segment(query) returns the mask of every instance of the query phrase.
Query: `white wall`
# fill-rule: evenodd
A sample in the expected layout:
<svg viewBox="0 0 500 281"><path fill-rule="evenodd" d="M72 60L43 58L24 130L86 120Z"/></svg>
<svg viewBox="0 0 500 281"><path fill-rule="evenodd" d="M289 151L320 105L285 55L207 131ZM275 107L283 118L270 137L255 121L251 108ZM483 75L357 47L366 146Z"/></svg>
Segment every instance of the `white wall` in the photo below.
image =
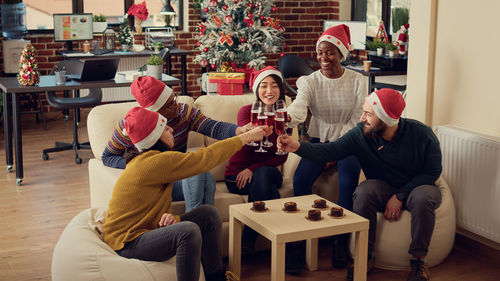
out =
<svg viewBox="0 0 500 281"><path fill-rule="evenodd" d="M410 15L410 46L408 68L408 93L407 116L423 121L429 125L434 126L445 124L452 124L499 137L500 133L500 59L497 49L500 44L500 37L498 33L498 11L500 11L500 0L477 0L472 2L467 0L412 0Z"/></svg>

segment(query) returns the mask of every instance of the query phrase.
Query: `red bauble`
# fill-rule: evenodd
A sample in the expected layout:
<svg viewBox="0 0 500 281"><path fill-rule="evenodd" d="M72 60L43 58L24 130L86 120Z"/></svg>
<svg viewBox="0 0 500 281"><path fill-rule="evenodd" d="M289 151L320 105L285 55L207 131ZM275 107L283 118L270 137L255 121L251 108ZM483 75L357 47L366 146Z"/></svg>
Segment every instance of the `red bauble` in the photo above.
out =
<svg viewBox="0 0 500 281"><path fill-rule="evenodd" d="M234 0L234 4L238 4L239 1L238 0Z"/></svg>
<svg viewBox="0 0 500 281"><path fill-rule="evenodd" d="M246 42L246 38L244 37L243 36L240 40L241 43L245 43Z"/></svg>
<svg viewBox="0 0 500 281"><path fill-rule="evenodd" d="M226 6L225 4L223 7L224 10L227 10L228 8L227 4Z"/></svg>
<svg viewBox="0 0 500 281"><path fill-rule="evenodd" d="M211 64L211 68L215 70L217 66L215 65L217 64Z"/></svg>
<svg viewBox="0 0 500 281"><path fill-rule="evenodd" d="M209 9L207 7L202 10L206 13L210 12L209 11Z"/></svg>
<svg viewBox="0 0 500 281"><path fill-rule="evenodd" d="M200 42L198 42L196 43L199 48L202 44L201 42Z"/></svg>
<svg viewBox="0 0 500 281"><path fill-rule="evenodd" d="M200 64L202 67L206 67L208 65L208 61L204 60L203 59L200 63Z"/></svg>
<svg viewBox="0 0 500 281"><path fill-rule="evenodd" d="M253 16L253 14L252 13L248 13L247 17L248 15L248 18L252 18Z"/></svg>
<svg viewBox="0 0 500 281"><path fill-rule="evenodd" d="M250 9L253 9L254 8L254 4L252 3L250 3L249 6Z"/></svg>
<svg viewBox="0 0 500 281"><path fill-rule="evenodd" d="M226 17L225 15L224 22L228 24L229 24L233 22L233 17L231 15L227 15Z"/></svg>
<svg viewBox="0 0 500 281"><path fill-rule="evenodd" d="M283 57L285 54L283 51L280 55L280 57Z"/></svg>
<svg viewBox="0 0 500 281"><path fill-rule="evenodd" d="M208 52L208 48L206 46L203 50L204 52Z"/></svg>
<svg viewBox="0 0 500 281"><path fill-rule="evenodd" d="M261 20L265 20L265 16L261 15L260 18Z"/></svg>
<svg viewBox="0 0 500 281"><path fill-rule="evenodd" d="M271 9L272 12L276 12L277 10L276 6L273 6Z"/></svg>

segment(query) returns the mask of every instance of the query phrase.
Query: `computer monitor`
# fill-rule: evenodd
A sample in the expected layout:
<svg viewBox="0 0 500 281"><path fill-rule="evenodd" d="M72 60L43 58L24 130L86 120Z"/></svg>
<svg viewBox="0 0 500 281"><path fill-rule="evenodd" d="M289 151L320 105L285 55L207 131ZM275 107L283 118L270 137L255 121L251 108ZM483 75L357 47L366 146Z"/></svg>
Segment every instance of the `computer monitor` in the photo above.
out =
<svg viewBox="0 0 500 281"><path fill-rule="evenodd" d="M329 20L325 20L323 28L325 30L333 26L344 24L348 26L350 30L351 41L352 49L355 50L365 50L366 36L367 34L366 30L367 26L365 21L351 21Z"/></svg>
<svg viewBox="0 0 500 281"><path fill-rule="evenodd" d="M67 42L67 50L69 51L73 50L72 41L77 40L93 40L93 24L92 20L93 18L91 13L83 13L81 14L53 14L54 26L54 41L58 42L65 41Z"/></svg>

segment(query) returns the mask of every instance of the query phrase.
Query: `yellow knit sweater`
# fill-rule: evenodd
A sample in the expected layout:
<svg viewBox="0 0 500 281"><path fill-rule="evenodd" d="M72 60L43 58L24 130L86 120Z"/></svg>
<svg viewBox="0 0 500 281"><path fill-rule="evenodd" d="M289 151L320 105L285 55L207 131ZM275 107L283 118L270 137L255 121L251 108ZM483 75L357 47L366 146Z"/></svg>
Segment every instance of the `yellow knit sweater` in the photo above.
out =
<svg viewBox="0 0 500 281"><path fill-rule="evenodd" d="M114 187L111 199L109 203L107 216L104 226L104 241L114 250L122 249L125 243L132 241L144 233L158 228L160 219L163 214L173 212L171 207L173 182L208 171L229 158L242 147L242 143L238 136L214 143L203 149L187 153L172 151L161 152L157 151L149 151L137 156L127 164L126 168L117 181ZM181 220L176 215L176 221Z"/></svg>

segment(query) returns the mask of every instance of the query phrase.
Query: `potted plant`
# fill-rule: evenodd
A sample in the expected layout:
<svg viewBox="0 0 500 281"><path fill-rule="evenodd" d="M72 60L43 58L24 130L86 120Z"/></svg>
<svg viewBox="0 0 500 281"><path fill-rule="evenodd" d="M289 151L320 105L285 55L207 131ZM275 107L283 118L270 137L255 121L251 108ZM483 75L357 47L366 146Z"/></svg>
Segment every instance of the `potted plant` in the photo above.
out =
<svg viewBox="0 0 500 281"><path fill-rule="evenodd" d="M382 48L382 51L384 45L381 41L381 40L377 38L378 39L368 40L367 40L365 45L368 50L370 55L375 55L378 49Z"/></svg>
<svg viewBox="0 0 500 281"><path fill-rule="evenodd" d="M102 33L107 27L106 16L102 14L98 14L100 15L94 15L93 18L93 32L96 33Z"/></svg>
<svg viewBox="0 0 500 281"><path fill-rule="evenodd" d="M148 59L146 63L147 67L147 75L158 79L161 80L161 78L163 70L163 62L164 62L158 55L154 54L152 54Z"/></svg>
<svg viewBox="0 0 500 281"><path fill-rule="evenodd" d="M388 52L389 57L394 57L394 53L397 48L393 43L394 42L388 42L385 46L385 47Z"/></svg>
<svg viewBox="0 0 500 281"><path fill-rule="evenodd" d="M156 52L158 52L162 49L165 48L164 44L162 42L156 41L158 42L154 42L151 44L151 48Z"/></svg>

